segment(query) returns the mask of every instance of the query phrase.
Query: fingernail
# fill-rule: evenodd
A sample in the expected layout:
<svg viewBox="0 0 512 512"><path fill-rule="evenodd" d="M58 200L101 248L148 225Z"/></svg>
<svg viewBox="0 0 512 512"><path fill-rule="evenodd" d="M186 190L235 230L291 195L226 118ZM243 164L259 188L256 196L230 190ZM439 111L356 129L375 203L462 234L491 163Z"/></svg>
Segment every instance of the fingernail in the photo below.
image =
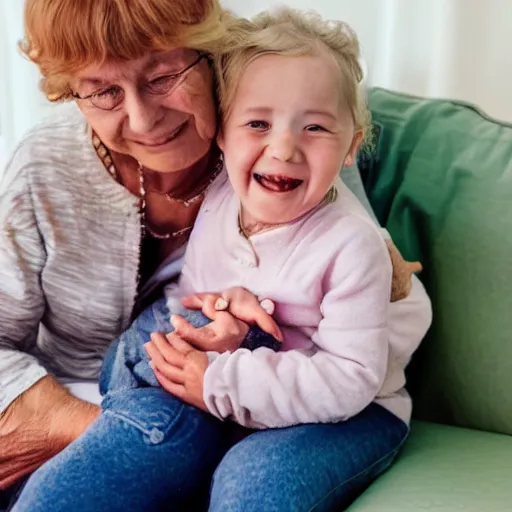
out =
<svg viewBox="0 0 512 512"><path fill-rule="evenodd" d="M154 369L154 365L153 361L150 360L148 363L148 366L153 369Z"/></svg>
<svg viewBox="0 0 512 512"><path fill-rule="evenodd" d="M228 309L229 304L225 299L221 298L220 298L215 302L214 307L216 311L223 311L227 309Z"/></svg>
<svg viewBox="0 0 512 512"><path fill-rule="evenodd" d="M260 303L260 305L265 312L270 315L272 316L274 314L275 310L275 305L273 301L269 299L263 299Z"/></svg>

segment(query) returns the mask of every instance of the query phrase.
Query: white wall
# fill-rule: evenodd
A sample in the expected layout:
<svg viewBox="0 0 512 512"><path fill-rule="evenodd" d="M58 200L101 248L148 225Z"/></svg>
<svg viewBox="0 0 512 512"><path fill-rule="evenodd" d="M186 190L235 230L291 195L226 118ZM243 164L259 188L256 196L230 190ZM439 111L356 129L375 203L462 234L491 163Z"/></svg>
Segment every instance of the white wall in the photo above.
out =
<svg viewBox="0 0 512 512"><path fill-rule="evenodd" d="M512 19L512 0L383 0L285 0L290 5L301 9L314 8L327 18L344 20L350 23L359 35L369 72L368 83L423 96L459 98L476 104L492 116L512 121L512 39L509 35L509 26ZM23 133L54 108L39 93L37 69L19 55L17 44L22 34L22 18L23 0L0 0L0 147L4 144L10 150ZM241 15L249 15L284 2L268 0L222 0L224 5ZM0 166L3 155L0 149Z"/></svg>
<svg viewBox="0 0 512 512"><path fill-rule="evenodd" d="M23 32L22 8L23 0L0 0L0 135L5 146L10 149L13 145L32 125L38 121L47 113L50 106L38 88L39 75L34 65L21 56L17 46Z"/></svg>

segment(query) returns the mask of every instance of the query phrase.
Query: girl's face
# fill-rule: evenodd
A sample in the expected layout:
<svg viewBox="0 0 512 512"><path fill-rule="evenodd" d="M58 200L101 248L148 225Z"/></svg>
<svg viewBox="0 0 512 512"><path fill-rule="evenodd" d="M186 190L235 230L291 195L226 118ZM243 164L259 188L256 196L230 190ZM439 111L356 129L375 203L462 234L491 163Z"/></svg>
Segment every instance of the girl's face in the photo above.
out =
<svg viewBox="0 0 512 512"><path fill-rule="evenodd" d="M337 177L343 164L351 165L363 134L354 131L354 122L349 108L344 102L336 64L326 55L320 54L316 56L291 57L268 55L258 57L247 66L240 80L229 115L224 121L218 141L223 152L231 183L240 199L245 221L272 224L289 222L307 213L321 202Z"/></svg>
<svg viewBox="0 0 512 512"><path fill-rule="evenodd" d="M188 49L178 49L168 52L151 54L138 60L125 62L108 62L101 66L90 66L78 74L72 84L73 91L77 97L77 102L91 127L110 150L133 157L146 167L156 171L168 172L180 170L195 163L209 150L216 131L216 114L213 93L213 79L211 70L206 61L197 51Z"/></svg>

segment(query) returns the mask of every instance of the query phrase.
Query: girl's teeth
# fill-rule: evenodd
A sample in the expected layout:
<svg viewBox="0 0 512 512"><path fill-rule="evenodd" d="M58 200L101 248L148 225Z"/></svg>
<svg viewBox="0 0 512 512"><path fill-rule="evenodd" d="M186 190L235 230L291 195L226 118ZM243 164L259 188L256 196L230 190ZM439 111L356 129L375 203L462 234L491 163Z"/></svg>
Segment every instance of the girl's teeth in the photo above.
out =
<svg viewBox="0 0 512 512"><path fill-rule="evenodd" d="M302 180L295 179L287 177L277 175L272 175L254 174L254 177L258 183L264 187L270 190L277 192L285 192L290 191L295 189L302 184Z"/></svg>
<svg viewBox="0 0 512 512"><path fill-rule="evenodd" d="M264 176L265 178L270 179L275 182L278 183L286 183L291 182L294 180L291 178L284 177L278 176Z"/></svg>

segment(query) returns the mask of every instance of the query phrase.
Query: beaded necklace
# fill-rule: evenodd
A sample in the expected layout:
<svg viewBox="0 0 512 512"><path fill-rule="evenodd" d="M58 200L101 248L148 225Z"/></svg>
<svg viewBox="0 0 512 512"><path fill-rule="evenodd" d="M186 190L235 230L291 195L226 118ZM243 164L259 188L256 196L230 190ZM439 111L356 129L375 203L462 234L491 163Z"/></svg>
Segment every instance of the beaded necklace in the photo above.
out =
<svg viewBox="0 0 512 512"><path fill-rule="evenodd" d="M159 233L152 229L147 222L146 209L147 204L146 197L147 194L144 173L144 167L139 161L137 169L139 180L139 210L141 218L142 234L143 239L147 235L160 240L166 240L179 237L190 231L193 226L191 225L173 232ZM223 166L223 160L221 155L217 161L213 172L205 183L201 184L194 196L187 199L175 197L168 193L156 192L164 195L169 202L176 202L188 208L202 198L222 170ZM97 136L93 134L92 140L94 148L107 170L116 181L120 184L120 179L119 174L115 166L109 150Z"/></svg>

